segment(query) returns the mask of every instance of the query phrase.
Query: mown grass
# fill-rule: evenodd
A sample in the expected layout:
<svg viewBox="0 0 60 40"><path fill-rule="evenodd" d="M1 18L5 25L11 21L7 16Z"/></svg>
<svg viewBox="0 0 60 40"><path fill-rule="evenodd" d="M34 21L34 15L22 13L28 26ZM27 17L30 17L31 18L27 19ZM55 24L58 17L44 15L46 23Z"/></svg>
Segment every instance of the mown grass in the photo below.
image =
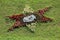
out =
<svg viewBox="0 0 60 40"><path fill-rule="evenodd" d="M60 40L60 0L0 0L0 40ZM5 23L5 16L10 15L23 13L22 12L25 4L28 4L35 10L41 9L46 7L47 6L52 6L52 10L51 8L50 11L47 12L46 11L45 16L49 17L53 19L53 22L45 23L37 23L37 25L35 33L32 33L27 30L27 28L23 27L16 29L15 30L11 32L7 32L7 29L12 26L13 22L8 24Z"/></svg>

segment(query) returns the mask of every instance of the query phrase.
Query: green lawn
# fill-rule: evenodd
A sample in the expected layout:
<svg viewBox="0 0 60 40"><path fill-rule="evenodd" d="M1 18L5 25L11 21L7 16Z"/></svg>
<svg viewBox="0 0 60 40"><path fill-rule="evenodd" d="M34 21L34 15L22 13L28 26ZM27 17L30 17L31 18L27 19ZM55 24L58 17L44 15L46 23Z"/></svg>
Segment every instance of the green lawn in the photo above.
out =
<svg viewBox="0 0 60 40"><path fill-rule="evenodd" d="M0 0L0 40L60 40L60 0ZM32 33L27 30L27 28L23 27L16 29L15 30L11 32L7 32L7 29L12 26L13 22L11 24L11 22L8 24L5 23L5 16L10 15L23 13L22 12L25 4L28 4L35 10L41 9L47 6L52 6L52 10L51 8L50 11L46 12L45 16L49 17L53 19L53 22L45 23L37 23L37 25L35 33Z"/></svg>

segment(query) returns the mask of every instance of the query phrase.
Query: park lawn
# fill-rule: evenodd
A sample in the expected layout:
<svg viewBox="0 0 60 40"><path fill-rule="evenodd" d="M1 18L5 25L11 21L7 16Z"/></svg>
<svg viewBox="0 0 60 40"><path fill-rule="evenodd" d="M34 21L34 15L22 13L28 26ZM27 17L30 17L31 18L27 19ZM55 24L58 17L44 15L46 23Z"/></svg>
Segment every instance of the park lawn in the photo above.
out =
<svg viewBox="0 0 60 40"><path fill-rule="evenodd" d="M60 0L0 0L0 40L60 40ZM5 19L6 17L4 16L10 15L23 13L22 12L25 4L27 4L31 6L34 10L36 10L44 8L48 6L52 6L52 10L51 8L48 12L47 11L44 15L53 19L53 22L43 23L37 23L37 25L35 33L31 33L26 27L22 27L14 30L15 31L10 32L7 32L8 28L10 28L13 24L13 22L11 22L8 24L6 24Z"/></svg>

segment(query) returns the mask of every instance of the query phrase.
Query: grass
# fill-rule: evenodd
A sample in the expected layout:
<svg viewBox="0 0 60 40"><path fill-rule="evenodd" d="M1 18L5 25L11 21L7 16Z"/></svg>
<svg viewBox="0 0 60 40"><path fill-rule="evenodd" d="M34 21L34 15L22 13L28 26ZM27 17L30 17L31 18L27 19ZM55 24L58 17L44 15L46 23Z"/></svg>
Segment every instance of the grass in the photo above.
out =
<svg viewBox="0 0 60 40"><path fill-rule="evenodd" d="M60 0L23 0L25 1L21 0L0 0L0 40L60 40ZM51 8L50 11L46 12L45 16L49 17L53 19L53 22L45 23L37 23L37 25L35 33L32 33L27 30L27 28L23 27L16 29L15 30L11 32L7 32L7 29L12 26L13 22L8 24L5 23L5 16L10 15L23 13L22 12L25 4L28 4L35 10L41 9L46 7L47 6L52 6L52 10Z"/></svg>

